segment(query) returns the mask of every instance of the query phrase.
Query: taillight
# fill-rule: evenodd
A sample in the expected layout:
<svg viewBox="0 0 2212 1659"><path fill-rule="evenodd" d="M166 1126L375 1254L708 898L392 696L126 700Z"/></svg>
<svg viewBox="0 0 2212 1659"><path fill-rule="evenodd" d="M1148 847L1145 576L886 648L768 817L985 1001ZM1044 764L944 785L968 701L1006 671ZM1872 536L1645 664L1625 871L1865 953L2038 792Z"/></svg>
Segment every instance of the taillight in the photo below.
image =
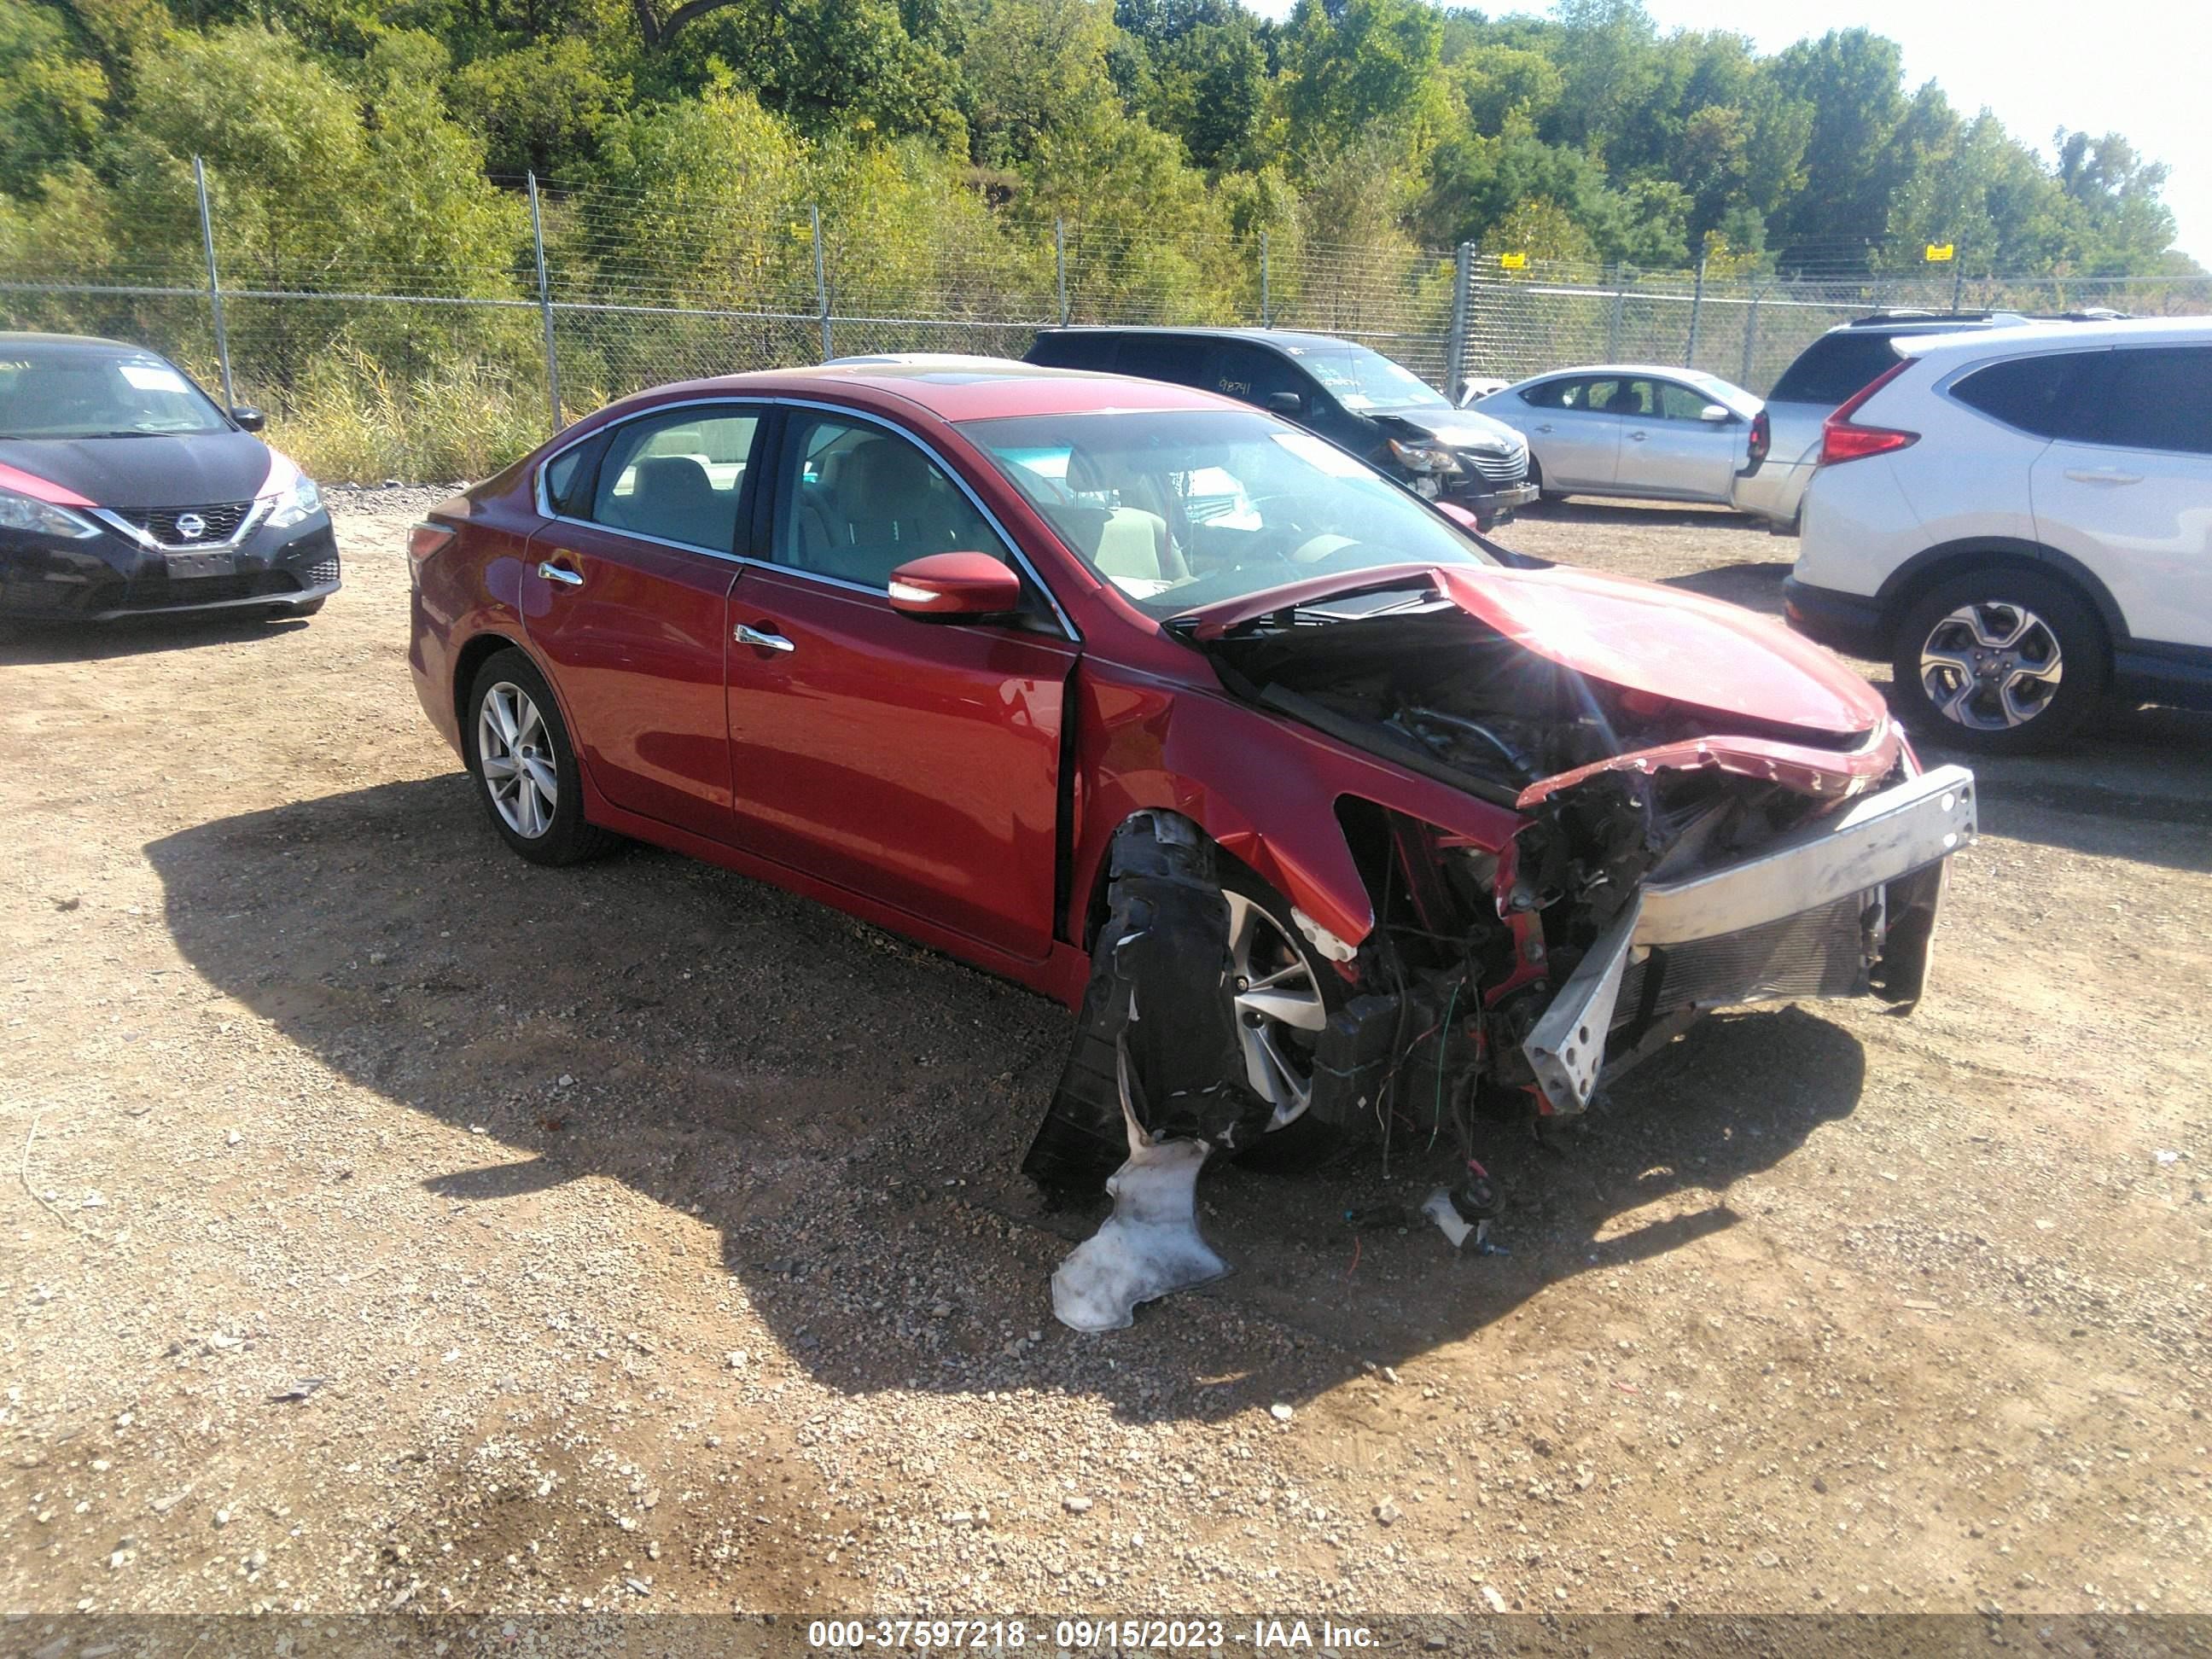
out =
<svg viewBox="0 0 2212 1659"><path fill-rule="evenodd" d="M1852 416L1879 391L1911 366L1911 359L1905 359L1887 370L1831 414L1823 425L1820 465L1828 465L1905 448L1917 441L1918 433L1856 424Z"/></svg>
<svg viewBox="0 0 2212 1659"><path fill-rule="evenodd" d="M1771 447L1771 422L1766 411L1763 407L1754 416L1752 422L1748 442L1747 458L1753 470L1761 465L1769 453Z"/></svg>
<svg viewBox="0 0 2212 1659"><path fill-rule="evenodd" d="M426 522L412 526L408 533L407 551L411 586L419 586L422 568L427 561L453 540L455 532L448 527Z"/></svg>

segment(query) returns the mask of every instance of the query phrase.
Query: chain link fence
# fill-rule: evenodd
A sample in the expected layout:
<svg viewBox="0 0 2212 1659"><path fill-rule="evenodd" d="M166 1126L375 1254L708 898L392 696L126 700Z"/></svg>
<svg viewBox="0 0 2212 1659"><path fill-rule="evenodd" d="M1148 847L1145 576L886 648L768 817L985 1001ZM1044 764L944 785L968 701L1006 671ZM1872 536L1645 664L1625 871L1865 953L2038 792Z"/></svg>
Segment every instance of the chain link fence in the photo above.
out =
<svg viewBox="0 0 2212 1659"><path fill-rule="evenodd" d="M312 211L227 222L196 165L142 252L98 268L0 269L0 327L106 334L160 349L235 401L266 409L275 436L313 470L331 478L482 477L604 402L656 384L880 352L949 352L1018 357L1041 328L1066 324L1240 325L1311 330L1365 343L1454 394L1469 376L1516 378L1571 363L1607 362L1695 366L1764 393L1804 344L1836 323L1884 308L2009 308L2045 314L2103 307L2138 315L2212 312L2212 278L2126 281L1934 274L1837 280L1629 270L1557 262L1508 269L1474 251L1329 244L1284 227L1241 236L1024 220L973 207L917 216L757 205L748 180L702 200L509 179L483 246L410 262L336 252Z"/></svg>

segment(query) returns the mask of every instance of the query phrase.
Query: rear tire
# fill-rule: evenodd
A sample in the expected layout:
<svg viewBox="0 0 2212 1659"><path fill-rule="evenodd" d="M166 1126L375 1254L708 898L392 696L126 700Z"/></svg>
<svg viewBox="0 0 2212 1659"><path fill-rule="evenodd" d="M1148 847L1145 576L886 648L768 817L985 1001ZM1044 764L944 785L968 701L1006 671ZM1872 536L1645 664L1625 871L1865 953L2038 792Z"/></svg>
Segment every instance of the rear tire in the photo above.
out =
<svg viewBox="0 0 2212 1659"><path fill-rule="evenodd" d="M471 687L462 726L465 763L493 828L516 853L532 862L552 866L568 866L602 855L620 843L618 836L585 821L580 768L550 688L526 653L513 647L495 653L481 665Z"/></svg>
<svg viewBox="0 0 2212 1659"><path fill-rule="evenodd" d="M2052 747L2070 735L2096 707L2110 676L2112 658L2104 631L2092 608L2070 585L2038 572L2000 565L1946 579L1908 608L1894 635L1893 665L1900 712L1909 726L1938 741L1978 753L2021 754Z"/></svg>

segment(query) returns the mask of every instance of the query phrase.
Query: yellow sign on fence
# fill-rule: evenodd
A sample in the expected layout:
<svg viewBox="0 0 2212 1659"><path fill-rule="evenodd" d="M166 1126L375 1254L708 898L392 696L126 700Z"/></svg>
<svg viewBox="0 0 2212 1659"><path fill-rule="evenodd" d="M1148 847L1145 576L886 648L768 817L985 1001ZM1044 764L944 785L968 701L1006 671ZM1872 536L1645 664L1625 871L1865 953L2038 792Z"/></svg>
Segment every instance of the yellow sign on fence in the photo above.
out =
<svg viewBox="0 0 2212 1659"><path fill-rule="evenodd" d="M1503 270L1522 270L1526 268L1528 258L1524 252L1503 252L1499 256L1499 264Z"/></svg>
<svg viewBox="0 0 2212 1659"><path fill-rule="evenodd" d="M1954 259L1955 250L1954 245L1951 243L1938 245L1931 243L1926 246L1924 252L1925 261L1932 263L1948 262Z"/></svg>

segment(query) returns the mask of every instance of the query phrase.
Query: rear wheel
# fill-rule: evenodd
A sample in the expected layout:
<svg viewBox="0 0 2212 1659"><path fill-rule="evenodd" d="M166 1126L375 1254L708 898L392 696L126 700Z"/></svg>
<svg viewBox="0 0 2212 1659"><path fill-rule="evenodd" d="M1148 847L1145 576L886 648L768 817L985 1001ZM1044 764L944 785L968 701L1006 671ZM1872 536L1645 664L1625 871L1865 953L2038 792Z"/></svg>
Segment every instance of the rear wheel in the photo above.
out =
<svg viewBox="0 0 2212 1659"><path fill-rule="evenodd" d="M2090 608L2070 586L2037 572L2000 566L1943 580L1907 611L1894 637L1893 672L1904 714L1917 730L1964 749L1986 753L2022 753L2051 746L2069 735L2094 708L2110 674L2110 657L2102 629Z"/></svg>
<svg viewBox="0 0 2212 1659"><path fill-rule="evenodd" d="M472 684L463 726L465 761L493 826L513 849L533 862L551 866L573 864L599 855L617 844L619 837L584 820L580 774L574 749L550 688L527 654L509 647L486 659Z"/></svg>

